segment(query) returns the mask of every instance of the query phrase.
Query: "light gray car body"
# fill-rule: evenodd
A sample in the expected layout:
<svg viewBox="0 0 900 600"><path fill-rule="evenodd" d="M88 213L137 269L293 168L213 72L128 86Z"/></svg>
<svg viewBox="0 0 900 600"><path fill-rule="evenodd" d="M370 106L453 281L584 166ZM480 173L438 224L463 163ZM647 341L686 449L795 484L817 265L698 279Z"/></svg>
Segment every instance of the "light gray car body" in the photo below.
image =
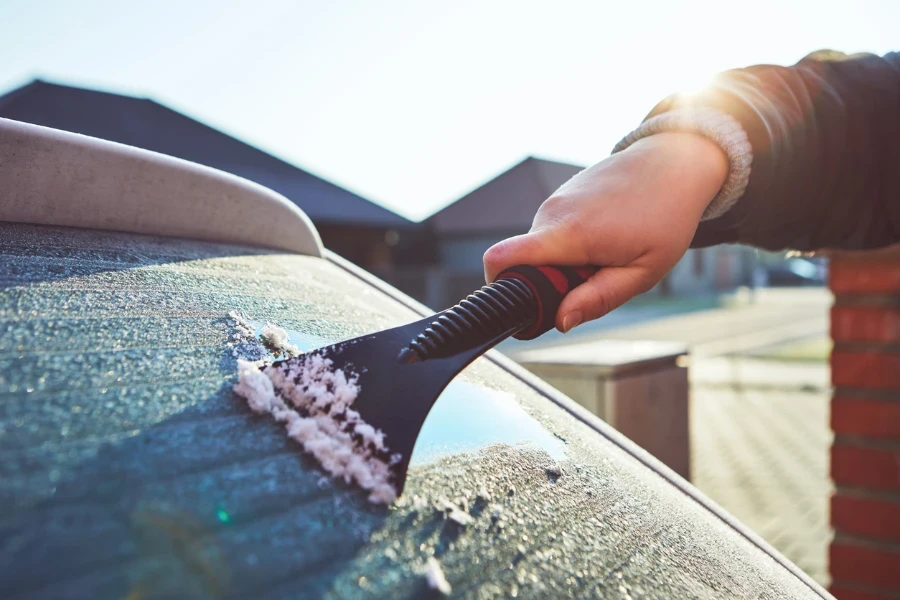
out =
<svg viewBox="0 0 900 600"><path fill-rule="evenodd" d="M251 413L231 389L236 377L235 329L228 312L241 311L257 328L270 321L290 330L292 341L307 349L419 318L424 308L322 249L308 221L284 200L231 178L148 153L47 130L0 122L0 303L0 596L7 598L372 598L415 598L437 593L426 585L427 559L436 557L452 587L452 598L830 598L796 567L667 468L568 399L493 352L475 362L442 394L422 432L403 496L390 508L371 506L360 491L327 477L274 422ZM118 185L110 186L102 165L125 154L138 161L116 167ZM465 526L445 517L447 501L472 516ZM168 199L166 215L152 209L160 187ZM77 150L78 168L58 150L55 143ZM246 227L227 221L227 211L237 211ZM69 179L54 178L52 164Z"/></svg>

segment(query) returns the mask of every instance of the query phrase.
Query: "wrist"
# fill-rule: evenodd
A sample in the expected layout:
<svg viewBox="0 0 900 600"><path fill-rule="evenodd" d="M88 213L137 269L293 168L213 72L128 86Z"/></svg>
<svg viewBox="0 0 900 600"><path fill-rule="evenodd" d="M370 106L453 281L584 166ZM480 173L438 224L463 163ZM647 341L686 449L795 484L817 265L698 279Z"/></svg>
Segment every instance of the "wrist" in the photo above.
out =
<svg viewBox="0 0 900 600"><path fill-rule="evenodd" d="M687 203L697 214L699 219L726 182L729 175L729 159L727 154L717 143L702 135L689 132L663 132L640 139L628 147L625 151L653 155L653 168L662 169L669 175L674 185L673 190L682 207Z"/></svg>
<svg viewBox="0 0 900 600"><path fill-rule="evenodd" d="M728 169L726 179L702 214L702 220L717 218L724 214L742 197L748 186L753 156L752 148L747 134L740 122L731 115L711 107L697 106L686 106L657 114L647 119L636 129L620 141L613 150L614 154L626 149L644 138L653 138L661 134L670 133L694 134L706 138L717 145L728 158ZM705 170L712 163L705 161L701 169ZM698 151L698 156L704 155L703 151ZM703 146L691 145L699 148Z"/></svg>

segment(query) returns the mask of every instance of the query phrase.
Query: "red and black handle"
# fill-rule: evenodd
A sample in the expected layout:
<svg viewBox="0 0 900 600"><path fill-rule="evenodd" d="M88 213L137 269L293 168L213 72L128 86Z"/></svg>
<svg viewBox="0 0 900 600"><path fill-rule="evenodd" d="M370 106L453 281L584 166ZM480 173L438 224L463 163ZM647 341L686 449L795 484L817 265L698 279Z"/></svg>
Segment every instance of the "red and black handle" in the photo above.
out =
<svg viewBox="0 0 900 600"><path fill-rule="evenodd" d="M539 267L520 265L503 271L494 282L474 292L454 306L423 321L426 326L399 352L398 361L407 364L437 358L447 358L491 342L496 343L499 336L511 335L521 340L533 339L553 328L556 314L563 299L570 291L587 280L597 269L592 267L545 266Z"/></svg>
<svg viewBox="0 0 900 600"><path fill-rule="evenodd" d="M495 280L514 279L521 281L529 287L537 303L537 314L534 323L513 336L520 340L531 340L555 327L555 317L564 297L572 290L586 281L599 269L591 266L572 267L568 266L546 266L536 267L524 265L518 265L505 270L499 274Z"/></svg>

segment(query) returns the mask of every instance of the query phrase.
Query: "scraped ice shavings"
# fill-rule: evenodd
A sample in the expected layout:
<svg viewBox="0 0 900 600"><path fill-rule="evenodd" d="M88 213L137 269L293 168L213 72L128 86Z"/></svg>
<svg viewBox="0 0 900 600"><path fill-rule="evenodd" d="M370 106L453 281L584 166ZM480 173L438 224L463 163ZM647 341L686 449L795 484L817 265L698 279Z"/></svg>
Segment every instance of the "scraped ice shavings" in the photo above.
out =
<svg viewBox="0 0 900 600"><path fill-rule="evenodd" d="M284 358L298 355L300 351L296 345L290 343L288 334L286 330L271 323L266 323L258 337L255 335L253 326L249 323L245 317L236 311L230 311L228 315L228 324L235 332L230 336L229 345L232 349L232 357L240 359L258 361L270 361L272 357Z"/></svg>
<svg viewBox="0 0 900 600"><path fill-rule="evenodd" d="M440 511L445 512L445 517L460 526L465 527L472 523L474 519L467 511L467 507L463 507L444 498L439 498L436 503L436 508Z"/></svg>
<svg viewBox="0 0 900 600"><path fill-rule="evenodd" d="M369 501L388 505L396 498L397 492L391 481L391 467L402 457L390 453L385 443L384 434L367 423L350 407L359 393L357 378L333 367L332 360L317 354L301 356L260 368L260 363L238 360L239 380L233 390L247 400L248 405L254 412L271 414L276 421L284 424L289 436L302 444L304 450L313 455L326 471L348 483L353 482L370 492Z"/></svg>
<svg viewBox="0 0 900 600"><path fill-rule="evenodd" d="M288 334L285 330L270 323L266 323L262 330L261 336L266 343L276 351L276 353L282 356L296 356L300 352L296 345L290 344Z"/></svg>
<svg viewBox="0 0 900 600"><path fill-rule="evenodd" d="M450 595L452 589L444 574L440 564L433 556L427 559L425 575L429 588L436 590L445 596Z"/></svg>
<svg viewBox="0 0 900 600"><path fill-rule="evenodd" d="M391 455L385 445L383 433L364 422L358 412L349 408L359 393L357 378L333 367L332 362L320 355L301 356L272 365L273 358L296 357L299 353L298 346L291 344L286 330L267 322L258 338L254 334L253 326L239 313L231 311L228 322L235 330L232 340L233 355L238 358L239 381L234 387L234 391L246 399L253 412L269 414L285 425L288 435L300 443L332 475L357 484L370 491L369 501L388 504L396 498L396 490L391 482L391 466L401 459L399 455Z"/></svg>
<svg viewBox="0 0 900 600"><path fill-rule="evenodd" d="M233 328L234 333L231 334L228 344L232 349L232 356L235 358L252 361L260 361L267 357L269 353L267 349L256 336L252 327L242 315L235 311L228 312L227 325Z"/></svg>

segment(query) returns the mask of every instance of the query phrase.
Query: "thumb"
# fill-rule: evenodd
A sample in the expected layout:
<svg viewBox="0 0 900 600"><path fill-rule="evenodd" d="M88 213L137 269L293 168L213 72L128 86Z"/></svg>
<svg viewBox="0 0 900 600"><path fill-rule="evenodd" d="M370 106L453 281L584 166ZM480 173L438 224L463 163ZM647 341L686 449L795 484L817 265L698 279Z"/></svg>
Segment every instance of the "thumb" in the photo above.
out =
<svg viewBox="0 0 900 600"><path fill-rule="evenodd" d="M484 255L485 282L492 282L500 272L510 267L522 264L537 266L548 265L588 265L587 253L581 247L568 241L555 230L540 230L512 237L502 241L489 248Z"/></svg>
<svg viewBox="0 0 900 600"><path fill-rule="evenodd" d="M601 268L584 283L574 289L564 298L556 315L556 327L563 333L582 323L599 318L620 306L635 296L651 289L656 282L644 268L634 266Z"/></svg>

